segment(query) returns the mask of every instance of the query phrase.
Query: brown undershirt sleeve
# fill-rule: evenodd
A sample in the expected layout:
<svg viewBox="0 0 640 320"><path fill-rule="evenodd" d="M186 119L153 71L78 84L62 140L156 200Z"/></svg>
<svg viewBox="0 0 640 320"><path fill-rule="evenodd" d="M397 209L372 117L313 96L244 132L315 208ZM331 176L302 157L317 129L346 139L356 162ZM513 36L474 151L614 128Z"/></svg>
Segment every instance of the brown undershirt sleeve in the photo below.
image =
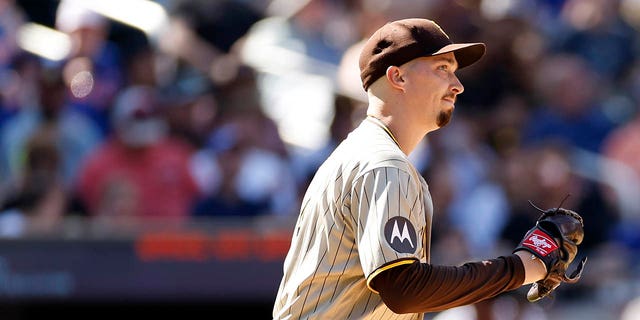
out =
<svg viewBox="0 0 640 320"><path fill-rule="evenodd" d="M371 287L379 292L385 304L392 310L397 313L435 312L459 306L471 304L493 297L501 293L519 288L523 284L525 277L524 267L519 257L514 254L480 262L470 262L460 266L438 266L417 262L410 264L402 265L383 271L371 280Z"/></svg>

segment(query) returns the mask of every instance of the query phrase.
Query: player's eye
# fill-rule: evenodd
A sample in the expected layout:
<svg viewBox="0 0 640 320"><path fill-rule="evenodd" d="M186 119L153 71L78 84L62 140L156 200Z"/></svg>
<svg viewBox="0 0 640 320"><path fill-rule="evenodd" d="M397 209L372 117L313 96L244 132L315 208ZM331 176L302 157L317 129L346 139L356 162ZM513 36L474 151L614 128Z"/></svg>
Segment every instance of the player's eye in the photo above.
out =
<svg viewBox="0 0 640 320"><path fill-rule="evenodd" d="M445 64L441 64L443 65L440 65L436 68L439 70L445 71L449 70L449 66Z"/></svg>

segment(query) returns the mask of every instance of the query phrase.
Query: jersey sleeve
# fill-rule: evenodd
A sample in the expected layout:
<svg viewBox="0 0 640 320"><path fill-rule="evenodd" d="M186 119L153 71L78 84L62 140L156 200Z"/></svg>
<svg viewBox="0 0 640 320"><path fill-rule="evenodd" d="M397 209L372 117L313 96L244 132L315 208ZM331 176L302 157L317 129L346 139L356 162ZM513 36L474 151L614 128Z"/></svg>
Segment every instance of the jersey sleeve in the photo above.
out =
<svg viewBox="0 0 640 320"><path fill-rule="evenodd" d="M354 189L351 202L357 225L356 240L358 244L361 265L368 282L379 272L398 265L409 264L417 260L423 260L425 255L424 244L426 225L425 205L420 182L413 178L410 174L398 167L379 167L366 172L354 182Z"/></svg>

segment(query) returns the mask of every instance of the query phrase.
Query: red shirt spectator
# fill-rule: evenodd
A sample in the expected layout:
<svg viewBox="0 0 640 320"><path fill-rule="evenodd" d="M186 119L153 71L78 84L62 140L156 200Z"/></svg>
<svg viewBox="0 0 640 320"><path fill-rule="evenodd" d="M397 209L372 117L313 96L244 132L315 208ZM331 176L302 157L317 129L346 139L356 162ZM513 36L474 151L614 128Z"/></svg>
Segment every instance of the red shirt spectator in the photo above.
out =
<svg viewBox="0 0 640 320"><path fill-rule="evenodd" d="M120 195L124 196L128 199L126 208L143 217L182 217L188 214L193 197L197 194L197 188L190 174L188 166L191 151L179 142L167 140L142 150L130 150L120 142L112 140L108 142L89 158L86 166L82 172L78 183L80 195L87 205L90 212L97 213L107 213L109 206L114 206L113 200L123 200Z"/></svg>
<svg viewBox="0 0 640 320"><path fill-rule="evenodd" d="M198 194L198 189L189 167L192 154L191 146L179 140L169 138L165 136L166 126L162 118L157 115L155 95L152 87L131 87L122 93L114 106L112 121L116 130L114 135L108 140L93 154L88 159L80 173L78 183L78 193L91 215L98 216L160 218L182 218L188 216L193 200Z"/></svg>

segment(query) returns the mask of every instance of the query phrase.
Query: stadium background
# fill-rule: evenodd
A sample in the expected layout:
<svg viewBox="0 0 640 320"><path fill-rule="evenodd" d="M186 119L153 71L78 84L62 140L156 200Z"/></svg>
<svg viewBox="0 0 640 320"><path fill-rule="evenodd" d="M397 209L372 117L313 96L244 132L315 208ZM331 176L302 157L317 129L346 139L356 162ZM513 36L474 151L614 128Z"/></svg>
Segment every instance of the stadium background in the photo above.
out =
<svg viewBox="0 0 640 320"><path fill-rule="evenodd" d="M0 314L3 319L40 319L51 316L80 317L126 317L132 314L151 317L221 317L226 312L241 318L269 319L300 196L313 171L341 137L362 117L364 99L357 73L357 51L360 41L386 20L417 15L436 19L455 41L486 41L489 51L479 65L459 73L466 90L458 101L454 123L430 136L411 157L431 186L436 212L433 261L451 264L508 253L538 214L526 201L550 208L571 193L565 205L583 214L587 225L584 254L590 257L583 279L578 285L561 287L556 297L536 304L526 302L523 289L471 307L427 315L427 319L639 319L640 281L638 274L640 215L640 128L637 110L640 96L639 50L640 0L458 0L454 1L382 0L257 0L69 1L65 4L83 4L87 10L59 18L59 0L4 0L0 2L0 48L2 108L0 115L0 145L2 185L0 224ZM12 162L13 139L21 111L28 108L29 89L29 69L32 63L47 70L56 70L65 76L66 96L64 106L84 114L100 132L95 149L117 130L111 114L123 92L136 85L150 86L159 94L160 115L170 128L168 134L193 148L188 164L199 196L180 221L132 213L115 219L86 204L76 192L76 170L65 176L66 210L44 229L15 228L15 207L11 196L21 190L14 182L27 165ZM70 39L59 34L97 25L106 21L106 31L97 48L110 44L111 56L90 57L89 68L71 58ZM233 193L234 202L224 202L228 193Z"/></svg>

